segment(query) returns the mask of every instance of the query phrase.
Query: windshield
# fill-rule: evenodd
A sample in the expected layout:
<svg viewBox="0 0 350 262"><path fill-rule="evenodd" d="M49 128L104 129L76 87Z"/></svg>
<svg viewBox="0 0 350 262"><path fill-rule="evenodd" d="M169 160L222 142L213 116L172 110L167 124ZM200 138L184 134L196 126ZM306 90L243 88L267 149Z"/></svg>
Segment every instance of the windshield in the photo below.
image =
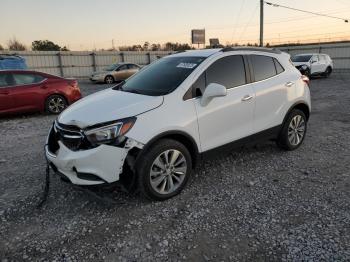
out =
<svg viewBox="0 0 350 262"><path fill-rule="evenodd" d="M311 59L312 55L296 55L298 56L294 56L291 58L292 62L307 62Z"/></svg>
<svg viewBox="0 0 350 262"><path fill-rule="evenodd" d="M119 88L123 91L153 96L160 96L165 95L170 93L178 87L195 69L199 64L206 59L203 57L165 57L150 65L145 68L128 80L121 86Z"/></svg>
<svg viewBox="0 0 350 262"><path fill-rule="evenodd" d="M113 71L117 68L119 64L113 64L109 66L104 69L106 71Z"/></svg>

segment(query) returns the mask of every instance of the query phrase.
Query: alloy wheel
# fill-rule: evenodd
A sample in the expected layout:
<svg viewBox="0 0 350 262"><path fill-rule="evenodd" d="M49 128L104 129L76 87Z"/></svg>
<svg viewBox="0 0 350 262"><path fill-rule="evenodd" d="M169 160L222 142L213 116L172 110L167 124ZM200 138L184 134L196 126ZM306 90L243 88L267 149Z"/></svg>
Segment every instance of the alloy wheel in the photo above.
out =
<svg viewBox="0 0 350 262"><path fill-rule="evenodd" d="M59 113L63 111L66 105L64 99L58 96L55 96L50 99L48 105L50 112L55 113Z"/></svg>
<svg viewBox="0 0 350 262"><path fill-rule="evenodd" d="M108 84L112 84L114 81L112 77L108 76L106 78L106 83Z"/></svg>
<svg viewBox="0 0 350 262"><path fill-rule="evenodd" d="M295 146L299 145L302 141L305 134L306 127L305 125L305 121L302 116L298 115L297 115L293 117L289 125L288 130L288 139L290 144L294 146Z"/></svg>
<svg viewBox="0 0 350 262"><path fill-rule="evenodd" d="M163 151L156 159L155 159L151 167L150 174L150 183L153 190L160 194L170 194L177 190L182 184L186 176L187 170L187 165L185 156L179 151L174 149Z"/></svg>

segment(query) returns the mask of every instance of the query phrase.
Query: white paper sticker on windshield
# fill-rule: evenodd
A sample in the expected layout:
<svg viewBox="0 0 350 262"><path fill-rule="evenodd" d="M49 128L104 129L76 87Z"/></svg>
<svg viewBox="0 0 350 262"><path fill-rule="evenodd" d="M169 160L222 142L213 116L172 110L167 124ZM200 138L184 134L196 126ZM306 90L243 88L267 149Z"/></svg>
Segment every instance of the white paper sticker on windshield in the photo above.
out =
<svg viewBox="0 0 350 262"><path fill-rule="evenodd" d="M198 65L194 63L180 63L180 64L176 66L179 68L181 68L192 69Z"/></svg>

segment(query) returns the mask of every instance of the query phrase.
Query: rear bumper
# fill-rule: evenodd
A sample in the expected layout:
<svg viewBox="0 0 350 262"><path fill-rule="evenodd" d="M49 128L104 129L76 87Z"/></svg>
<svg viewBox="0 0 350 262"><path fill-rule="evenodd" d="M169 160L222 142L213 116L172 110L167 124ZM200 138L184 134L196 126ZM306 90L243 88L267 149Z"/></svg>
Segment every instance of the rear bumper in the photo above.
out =
<svg viewBox="0 0 350 262"><path fill-rule="evenodd" d="M128 150L124 148L114 147L115 146L102 145L93 149L77 151L72 151L65 146L61 141L58 141L59 148L55 153L51 153L47 145L45 148L46 157L55 171L61 175L63 175L70 180L73 184L82 185L96 185L106 183L111 183L119 180L119 177L122 172L124 161L127 155Z"/></svg>

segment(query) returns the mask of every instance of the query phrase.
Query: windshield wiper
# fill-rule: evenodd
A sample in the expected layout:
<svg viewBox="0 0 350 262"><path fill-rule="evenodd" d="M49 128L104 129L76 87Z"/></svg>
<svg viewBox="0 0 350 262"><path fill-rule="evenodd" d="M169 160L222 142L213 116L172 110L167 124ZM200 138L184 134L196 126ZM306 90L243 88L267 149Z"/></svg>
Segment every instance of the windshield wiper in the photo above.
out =
<svg viewBox="0 0 350 262"><path fill-rule="evenodd" d="M125 85L125 80L122 81L116 85L111 89L116 90L124 91L123 88L124 83Z"/></svg>
<svg viewBox="0 0 350 262"><path fill-rule="evenodd" d="M131 90L124 90L122 91L132 93L139 94L144 94L138 90L134 89L129 89Z"/></svg>

